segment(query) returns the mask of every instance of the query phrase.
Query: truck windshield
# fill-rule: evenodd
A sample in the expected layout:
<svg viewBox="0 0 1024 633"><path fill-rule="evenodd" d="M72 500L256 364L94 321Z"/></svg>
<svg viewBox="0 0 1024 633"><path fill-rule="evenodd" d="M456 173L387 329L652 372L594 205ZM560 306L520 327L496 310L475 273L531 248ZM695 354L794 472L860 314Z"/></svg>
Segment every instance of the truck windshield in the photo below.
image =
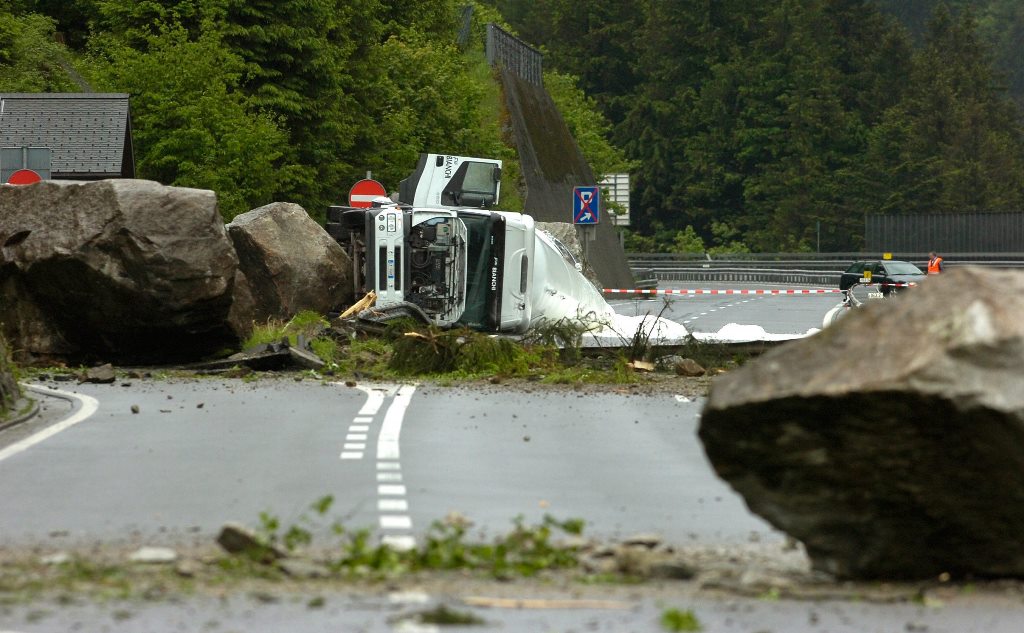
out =
<svg viewBox="0 0 1024 633"><path fill-rule="evenodd" d="M443 190L441 201L444 206L462 206L482 208L488 208L497 201L498 189L500 178L500 169L493 164L473 161L465 161L459 167Z"/></svg>
<svg viewBox="0 0 1024 633"><path fill-rule="evenodd" d="M505 235L505 219L496 214L467 211L459 211L459 217L468 229L467 242L466 298L464 311L458 323L474 329L485 331L496 331L500 325L500 302L503 280L503 263Z"/></svg>

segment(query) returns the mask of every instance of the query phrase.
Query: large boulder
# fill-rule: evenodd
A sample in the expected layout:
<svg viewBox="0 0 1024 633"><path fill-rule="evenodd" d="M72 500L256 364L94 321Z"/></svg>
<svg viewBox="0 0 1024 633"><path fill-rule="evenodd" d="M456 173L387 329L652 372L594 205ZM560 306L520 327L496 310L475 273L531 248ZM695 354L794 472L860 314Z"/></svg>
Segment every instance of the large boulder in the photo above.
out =
<svg viewBox="0 0 1024 633"><path fill-rule="evenodd" d="M928 578L943 573L988 577L1024 575L1024 355L1024 273L972 267L958 267L890 300L871 303L813 336L784 345L713 382L700 422L699 437L716 472L743 496L750 509L781 530L802 541L815 568L845 578Z"/></svg>
<svg viewBox="0 0 1024 633"><path fill-rule="evenodd" d="M80 362L99 358L122 362L176 361L197 358L237 345L239 336L228 320L239 263L217 208L213 191L164 186L152 181L115 179L92 182L46 181L26 186L0 186L0 322L15 354L27 362L67 359Z"/></svg>
<svg viewBox="0 0 1024 633"><path fill-rule="evenodd" d="M276 202L237 216L227 227L239 258L240 269L247 279L253 305L251 319L259 323L271 319L287 319L304 310L327 313L351 298L353 270L351 260L344 250L301 206L290 203Z"/></svg>

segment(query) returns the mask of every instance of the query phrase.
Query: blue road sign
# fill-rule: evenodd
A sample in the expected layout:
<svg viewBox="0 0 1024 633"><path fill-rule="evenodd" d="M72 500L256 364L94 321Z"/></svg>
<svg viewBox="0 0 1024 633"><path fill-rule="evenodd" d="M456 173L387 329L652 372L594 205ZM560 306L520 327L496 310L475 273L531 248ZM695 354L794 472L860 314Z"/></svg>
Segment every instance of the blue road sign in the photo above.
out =
<svg viewBox="0 0 1024 633"><path fill-rule="evenodd" d="M599 223L600 213L600 189L596 186L591 186L581 187L574 187L573 196L573 220L574 224L595 225Z"/></svg>

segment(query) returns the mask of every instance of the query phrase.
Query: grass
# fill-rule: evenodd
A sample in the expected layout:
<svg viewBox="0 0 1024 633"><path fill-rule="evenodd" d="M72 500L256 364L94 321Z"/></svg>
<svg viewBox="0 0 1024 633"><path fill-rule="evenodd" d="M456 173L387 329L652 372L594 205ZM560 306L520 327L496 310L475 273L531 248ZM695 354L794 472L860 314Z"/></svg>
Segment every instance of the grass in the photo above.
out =
<svg viewBox="0 0 1024 633"><path fill-rule="evenodd" d="M402 552L383 544L374 544L372 532L367 529L351 530L336 521L324 526L334 498L326 495L310 506L310 511L301 515L294 524L286 526L276 517L264 512L259 517L260 526L257 530L258 544L250 551L240 553L241 563L235 561L230 565L264 564L271 560L264 555L268 547L276 547L292 553L312 543L313 530L326 526L339 542L327 550L328 566L334 573L344 577L370 577L385 578L412 572L461 570L478 572L497 578L530 577L548 569L564 569L576 567L576 549L555 544L554 538L559 535L582 535L584 521L577 519L561 521L547 515L539 525L526 525L522 516L515 517L513 530L489 543L470 542L467 538L469 522L456 519L434 521L420 548Z"/></svg>
<svg viewBox="0 0 1024 633"><path fill-rule="evenodd" d="M704 630L693 612L689 610L669 609L663 612L661 619L662 628L667 631L676 632L695 632Z"/></svg>
<svg viewBox="0 0 1024 633"><path fill-rule="evenodd" d="M653 319L644 322L632 336L620 336L623 345L615 349L593 350L583 348L582 342L586 332L596 326L581 319L564 319L535 327L523 337L492 335L463 328L443 329L411 319L396 320L371 331L355 327L352 321L329 321L319 313L305 310L287 321L272 320L254 327L250 336L242 345L243 350L284 341L293 346L305 346L325 362L323 369L303 372L311 378L328 376L361 380L380 380L429 379L445 385L453 385L462 381L519 379L552 385L619 385L643 382L646 375L628 365L633 360L651 360L657 353L682 355L693 359L709 370L732 368L746 360L726 346L693 341L671 349L653 347L650 342ZM80 374L84 367L24 368L21 377L51 374ZM176 376L185 370L159 368L147 373L154 379ZM240 366L245 380L257 380L260 374ZM5 362L17 372L15 367L0 357L0 376ZM672 373L672 367L661 367L662 372Z"/></svg>
<svg viewBox="0 0 1024 633"><path fill-rule="evenodd" d="M450 384L462 380L497 379L526 379L548 384L622 384L636 381L638 375L626 365L637 353L636 345L596 356L585 356L581 340L589 327L582 322L563 320L536 327L526 336L519 338L491 335L464 328L445 329L408 319L389 323L381 333L349 332L313 313L303 313L287 322L271 322L257 327L245 344L246 348L285 340L296 345L300 334L304 337L312 351L325 361L327 373L336 376L350 376L360 379L395 380L413 378L429 378ZM650 356L649 348L639 353ZM645 341L640 347L649 347Z"/></svg>

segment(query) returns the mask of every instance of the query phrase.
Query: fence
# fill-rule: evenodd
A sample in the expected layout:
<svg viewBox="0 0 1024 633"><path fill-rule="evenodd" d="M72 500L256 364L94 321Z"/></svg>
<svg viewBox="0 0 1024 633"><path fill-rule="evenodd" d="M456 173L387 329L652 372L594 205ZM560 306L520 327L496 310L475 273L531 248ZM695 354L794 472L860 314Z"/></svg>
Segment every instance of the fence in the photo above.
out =
<svg viewBox="0 0 1024 633"><path fill-rule="evenodd" d="M543 86L543 56L538 50L492 23L487 26L486 52L487 60L490 65L498 65L531 83L538 86Z"/></svg>
<svg viewBox="0 0 1024 633"><path fill-rule="evenodd" d="M979 212L975 213L922 214L908 215L866 215L865 220L865 251L904 251L962 253L972 252L1015 253L1024 249L1024 212Z"/></svg>
<svg viewBox="0 0 1024 633"><path fill-rule="evenodd" d="M738 254L715 257L699 254L631 253L626 256L639 288L653 287L657 281L770 283L821 286L836 286L843 271L854 261L880 258L878 254L853 253L808 253ZM943 253L947 267L970 264L1008 268L1024 268L1024 253ZM927 264L928 253L892 253L892 259L912 262L924 270Z"/></svg>

